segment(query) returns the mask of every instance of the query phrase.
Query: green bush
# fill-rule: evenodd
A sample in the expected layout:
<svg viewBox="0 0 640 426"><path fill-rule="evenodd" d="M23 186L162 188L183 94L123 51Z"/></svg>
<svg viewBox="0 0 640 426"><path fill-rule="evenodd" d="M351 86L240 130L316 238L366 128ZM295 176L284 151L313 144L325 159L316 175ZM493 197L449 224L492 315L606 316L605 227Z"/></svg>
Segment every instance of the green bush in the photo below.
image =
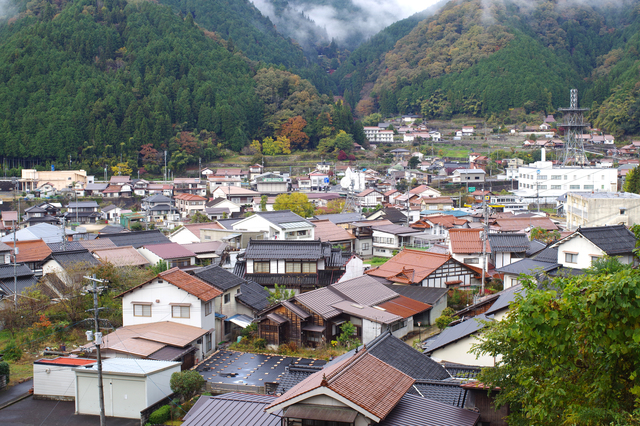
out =
<svg viewBox="0 0 640 426"><path fill-rule="evenodd" d="M267 342L266 340L262 338L259 338L254 341L254 347L257 349L265 349L267 344Z"/></svg>
<svg viewBox="0 0 640 426"><path fill-rule="evenodd" d="M182 396L186 401L192 397L204 386L205 382L204 378L195 370L184 370L186 371L177 372L172 374L170 380L170 386L172 391Z"/></svg>
<svg viewBox="0 0 640 426"><path fill-rule="evenodd" d="M163 424L170 419L170 409L171 409L170 405L164 405L157 410L152 413L149 418L149 423L153 425Z"/></svg>
<svg viewBox="0 0 640 426"><path fill-rule="evenodd" d="M0 376L4 375L5 377L6 375L6 382L8 383L10 380L10 367L8 363L6 362L0 362Z"/></svg>
<svg viewBox="0 0 640 426"><path fill-rule="evenodd" d="M5 360L10 361L16 361L20 360L22 356L22 352L20 348L13 339L5 347L3 350L3 356Z"/></svg>

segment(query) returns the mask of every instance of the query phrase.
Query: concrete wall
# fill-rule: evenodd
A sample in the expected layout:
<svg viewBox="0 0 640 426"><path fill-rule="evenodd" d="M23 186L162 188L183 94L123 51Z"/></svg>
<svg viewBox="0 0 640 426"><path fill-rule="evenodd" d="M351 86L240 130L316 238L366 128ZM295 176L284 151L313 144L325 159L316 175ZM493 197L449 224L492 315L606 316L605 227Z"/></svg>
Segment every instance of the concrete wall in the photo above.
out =
<svg viewBox="0 0 640 426"><path fill-rule="evenodd" d="M640 198L612 197L598 199L584 197L579 194L574 194L568 193L565 211L567 219L567 226L569 230L574 230L581 226L586 227L590 227L621 224L629 226L640 222ZM621 215L621 209L625 211Z"/></svg>

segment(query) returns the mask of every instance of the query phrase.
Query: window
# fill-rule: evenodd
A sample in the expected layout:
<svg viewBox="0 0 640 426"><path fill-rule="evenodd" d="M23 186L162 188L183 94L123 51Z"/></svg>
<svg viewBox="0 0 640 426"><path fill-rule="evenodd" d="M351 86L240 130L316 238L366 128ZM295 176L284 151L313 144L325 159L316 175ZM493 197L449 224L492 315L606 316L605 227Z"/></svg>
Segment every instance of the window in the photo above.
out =
<svg viewBox="0 0 640 426"><path fill-rule="evenodd" d="M206 346L206 352L211 351L212 347L212 343L213 339L212 337L212 333L208 333L206 336L207 343Z"/></svg>
<svg viewBox="0 0 640 426"><path fill-rule="evenodd" d="M578 254L576 253L565 253L565 261L568 263L577 263L578 258Z"/></svg>
<svg viewBox="0 0 640 426"><path fill-rule="evenodd" d="M151 317L151 304L135 304L133 305L134 311L134 316L139 317Z"/></svg>
<svg viewBox="0 0 640 426"><path fill-rule="evenodd" d="M211 314L212 313L212 309L213 305L212 301L210 301L205 303L205 316L207 316Z"/></svg>
<svg viewBox="0 0 640 426"><path fill-rule="evenodd" d="M596 255L591 255L591 263L594 264L594 262L595 262L601 259L601 257Z"/></svg>
<svg viewBox="0 0 640 426"><path fill-rule="evenodd" d="M172 306L172 317L175 318L189 318L190 316L190 307L188 306L174 306L176 305Z"/></svg>
<svg viewBox="0 0 640 426"><path fill-rule="evenodd" d="M316 273L316 262L286 262L285 267L285 273Z"/></svg>
<svg viewBox="0 0 640 426"><path fill-rule="evenodd" d="M480 178L481 177L477 176L476 175L475 180L479 180Z"/></svg>
<svg viewBox="0 0 640 426"><path fill-rule="evenodd" d="M551 189L554 190L552 189L558 190L562 189L562 185L551 185Z"/></svg>
<svg viewBox="0 0 640 426"><path fill-rule="evenodd" d="M545 175L538 175L538 180L546 180L547 178L547 176Z"/></svg>
<svg viewBox="0 0 640 426"><path fill-rule="evenodd" d="M226 335L230 333L231 333L231 322L226 320L222 322L224 322L224 334Z"/></svg>
<svg viewBox="0 0 640 426"><path fill-rule="evenodd" d="M626 215L626 210L625 208L621 208L620 210L619 208L620 215Z"/></svg>
<svg viewBox="0 0 640 426"><path fill-rule="evenodd" d="M477 258L463 258L463 263L468 264L479 264L479 259Z"/></svg>
<svg viewBox="0 0 640 426"><path fill-rule="evenodd" d="M224 296L224 302L225 304L230 303L230 293L225 293Z"/></svg>
<svg viewBox="0 0 640 426"><path fill-rule="evenodd" d="M564 180L567 180L568 178L568 176L566 175L564 175Z"/></svg>
<svg viewBox="0 0 640 426"><path fill-rule="evenodd" d="M260 262L254 261L253 264L253 272L256 273L270 273L270 262L266 261L267 262Z"/></svg>
<svg viewBox="0 0 640 426"><path fill-rule="evenodd" d="M580 185L570 185L570 189L575 190L577 189L578 190L580 189Z"/></svg>
<svg viewBox="0 0 640 426"><path fill-rule="evenodd" d="M362 243L361 246L361 250L369 250L370 245L368 244L370 243Z"/></svg>
<svg viewBox="0 0 640 426"><path fill-rule="evenodd" d="M562 179L562 175L551 175L551 180L560 180Z"/></svg>
<svg viewBox="0 0 640 426"><path fill-rule="evenodd" d="M539 189L543 189L545 190L547 189L547 185L539 185Z"/></svg>
<svg viewBox="0 0 640 426"><path fill-rule="evenodd" d="M584 185L584 189L587 190L592 190L594 189L594 185Z"/></svg>
<svg viewBox="0 0 640 426"><path fill-rule="evenodd" d="M399 321L391 325L391 331L393 332L405 327L406 327L407 323L406 319L405 321Z"/></svg>

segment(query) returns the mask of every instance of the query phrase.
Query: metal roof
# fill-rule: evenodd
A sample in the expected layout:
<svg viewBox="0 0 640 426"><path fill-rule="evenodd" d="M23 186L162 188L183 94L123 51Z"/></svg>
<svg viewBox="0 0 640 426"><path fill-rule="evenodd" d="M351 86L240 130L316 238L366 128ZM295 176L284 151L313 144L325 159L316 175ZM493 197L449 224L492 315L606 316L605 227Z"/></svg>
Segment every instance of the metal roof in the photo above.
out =
<svg viewBox="0 0 640 426"><path fill-rule="evenodd" d="M149 231L127 232L115 234L99 235L99 238L109 238L117 247L128 246L132 246L136 249L146 245L165 243L169 243L171 242L162 232L155 230L147 230Z"/></svg>
<svg viewBox="0 0 640 426"><path fill-rule="evenodd" d="M431 305L437 304L439 300L447 294L448 290L447 288L424 287L415 285L403 285L383 283L386 287L400 295Z"/></svg>
<svg viewBox="0 0 640 426"><path fill-rule="evenodd" d="M633 233L627 229L624 225L615 225L613 226L592 227L586 228L580 228L575 232L583 236L606 253L611 256L630 253L636 248L636 239ZM557 243L553 246L557 247L560 243ZM572 236L566 237L571 238Z"/></svg>
<svg viewBox="0 0 640 426"><path fill-rule="evenodd" d="M253 318L250 317L246 315L241 314L237 314L225 320L233 323L243 328L245 328L250 325L253 321Z"/></svg>
<svg viewBox="0 0 640 426"><path fill-rule="evenodd" d="M359 213L343 213L339 214L335 214L317 215L315 216L317 220L328 220L335 224L348 223L358 221L362 219L362 215Z"/></svg>
<svg viewBox="0 0 640 426"><path fill-rule="evenodd" d="M449 405L456 407L464 408L465 403L467 399L467 395L468 391L460 386L460 382L456 380L441 380L437 381L431 380L417 380L413 387L408 390L410 394L423 397Z"/></svg>
<svg viewBox="0 0 640 426"><path fill-rule="evenodd" d="M154 244L145 244L143 248L148 250L162 259L173 259L189 257L195 257L195 253L181 245L177 243L171 242L166 243Z"/></svg>
<svg viewBox="0 0 640 426"><path fill-rule="evenodd" d="M141 375L146 376L172 367L181 365L181 362L165 361L142 359L112 358L108 358L102 361L102 369L103 373L109 373L133 375ZM86 366L78 367L74 370L85 372L89 371L97 373L98 369L97 364L91 364Z"/></svg>
<svg viewBox="0 0 640 426"><path fill-rule="evenodd" d="M500 296L498 298L493 304L485 313L485 315L490 315L504 309L509 309L510 304L514 302L516 298L516 294L522 293L523 297L525 291L522 285L513 286L500 292Z"/></svg>
<svg viewBox="0 0 640 426"><path fill-rule="evenodd" d="M518 275L523 274L533 276L539 273L552 271L560 266L558 263L546 262L533 259L525 258L512 263L497 269L495 272Z"/></svg>
<svg viewBox="0 0 640 426"><path fill-rule="evenodd" d="M377 425L382 426L421 426L425 425L452 426L473 426L477 424L480 414L475 412L445 404L434 400L409 394L405 394L395 406L393 410Z"/></svg>
<svg viewBox="0 0 640 426"><path fill-rule="evenodd" d="M282 222L278 224L281 228L285 229L289 229L304 228L309 227L310 222L296 221L298 222Z"/></svg>
<svg viewBox="0 0 640 426"><path fill-rule="evenodd" d="M274 401L275 397L268 395L245 394L232 392L223 395L213 396L201 396L184 418L183 426L280 426L282 422L281 416L282 412L278 411L273 414L269 414L264 411L267 405Z"/></svg>
<svg viewBox="0 0 640 426"><path fill-rule="evenodd" d="M194 275L211 285L223 291L227 291L233 288L241 285L246 282L246 280L236 275L217 265L212 265L194 270Z"/></svg>
<svg viewBox="0 0 640 426"><path fill-rule="evenodd" d="M376 323L385 324L390 324L394 322L402 320L402 317L383 310L372 307L361 305L347 301L342 301L333 304L332 306L338 310L360 318L364 318Z"/></svg>
<svg viewBox="0 0 640 426"><path fill-rule="evenodd" d="M447 328L440 333L436 338L428 342L425 352L429 354L436 350L446 346L472 334L473 334L484 327L483 321L489 320L484 314L482 314L462 322L452 327Z"/></svg>
<svg viewBox="0 0 640 426"><path fill-rule="evenodd" d="M76 264L97 265L99 263L87 249L80 250L61 252L52 253L52 258L64 267L72 266Z"/></svg>
<svg viewBox="0 0 640 426"><path fill-rule="evenodd" d="M394 298L398 297L398 294L380 283L374 278L367 275L366 275L333 284L329 287L338 292L349 300L358 304L365 305L376 305Z"/></svg>

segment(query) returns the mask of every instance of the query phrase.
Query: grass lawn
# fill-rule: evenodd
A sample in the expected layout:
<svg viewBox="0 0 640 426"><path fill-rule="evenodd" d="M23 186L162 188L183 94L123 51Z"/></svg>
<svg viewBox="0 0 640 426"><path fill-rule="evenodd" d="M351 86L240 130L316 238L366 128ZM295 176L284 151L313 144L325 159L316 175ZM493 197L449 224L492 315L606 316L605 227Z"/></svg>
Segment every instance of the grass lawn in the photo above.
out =
<svg viewBox="0 0 640 426"><path fill-rule="evenodd" d="M383 264L391 258L379 257L374 257L366 261L363 262L369 264L373 267L376 267L381 265Z"/></svg>

